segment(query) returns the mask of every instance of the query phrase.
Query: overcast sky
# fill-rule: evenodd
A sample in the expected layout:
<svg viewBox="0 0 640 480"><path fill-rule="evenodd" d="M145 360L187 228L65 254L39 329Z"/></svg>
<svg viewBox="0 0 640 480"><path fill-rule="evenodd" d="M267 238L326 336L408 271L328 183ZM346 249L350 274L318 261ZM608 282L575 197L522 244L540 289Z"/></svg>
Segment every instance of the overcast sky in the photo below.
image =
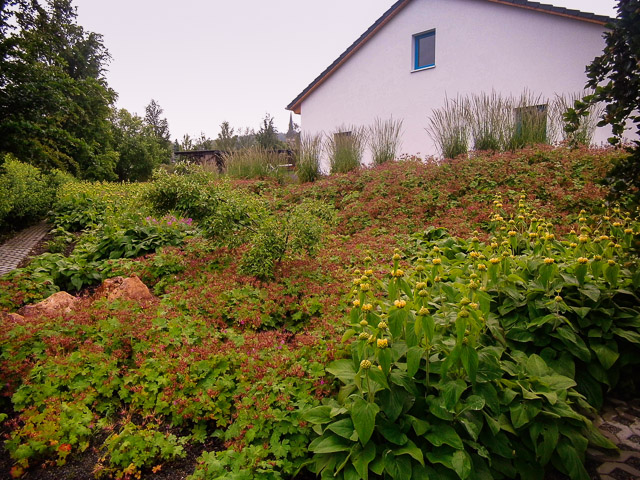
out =
<svg viewBox="0 0 640 480"><path fill-rule="evenodd" d="M102 34L112 58L107 75L108 83L119 95L118 106L141 115L152 97L160 104L169 123L172 137L181 139L186 132L194 138L202 132L215 139L222 121L228 120L233 128L250 127L257 130L266 112L274 116L278 130L286 131L290 115L284 108L314 79L393 4L395 0L231 0L75 0L79 23L87 30ZM547 0L556 5L615 17L616 0ZM300 119L294 114L294 123Z"/></svg>

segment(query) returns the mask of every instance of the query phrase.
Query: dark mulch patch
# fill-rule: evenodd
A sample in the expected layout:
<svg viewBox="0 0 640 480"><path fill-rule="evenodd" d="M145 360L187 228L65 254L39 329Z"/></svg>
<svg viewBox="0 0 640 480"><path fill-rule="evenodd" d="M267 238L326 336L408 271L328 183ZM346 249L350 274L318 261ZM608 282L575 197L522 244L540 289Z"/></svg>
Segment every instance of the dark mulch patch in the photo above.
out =
<svg viewBox="0 0 640 480"><path fill-rule="evenodd" d="M95 478L93 472L99 460L103 454L100 449L101 440L96 442L83 453L70 456L67 463L61 466L43 464L31 467L21 479L26 480L91 480ZM185 445L186 456L169 463L164 463L157 473L143 472L142 478L152 478L156 480L184 480L193 473L196 467L198 458L204 451L218 450L219 446L213 441L209 441L203 444ZM0 449L0 479L11 479L10 473L13 463L3 445Z"/></svg>

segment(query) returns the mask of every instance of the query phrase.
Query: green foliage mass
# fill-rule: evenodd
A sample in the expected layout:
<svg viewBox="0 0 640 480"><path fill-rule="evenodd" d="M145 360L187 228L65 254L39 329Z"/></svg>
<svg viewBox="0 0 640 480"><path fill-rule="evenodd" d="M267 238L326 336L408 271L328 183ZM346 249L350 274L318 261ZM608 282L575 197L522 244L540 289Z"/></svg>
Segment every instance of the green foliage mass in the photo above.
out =
<svg viewBox="0 0 640 480"><path fill-rule="evenodd" d="M101 452L94 475L128 478L172 471L172 460L201 449L191 479L287 479L308 468L328 477L365 478L537 478L543 469L584 479L583 456L587 445L612 448L590 425L595 408L610 391L633 392L640 340L638 317L638 220L634 213L601 205L605 192L593 184L619 154L600 151L539 149L432 165L404 160L325 179L312 184L282 186L264 181L223 181L197 167L179 166L181 174L157 173L150 184L72 182L60 187L52 216L61 253L38 256L28 267L0 278L0 418L15 476L42 463L53 469L91 448ZM73 291L115 275L138 275L156 296L148 301L107 300L92 290L84 290L69 313L5 315L63 288ZM444 224L457 236L450 236L432 224ZM474 227L482 231L464 239Z"/></svg>
<svg viewBox="0 0 640 480"><path fill-rule="evenodd" d="M12 155L5 155L4 160L0 165L0 228L21 228L42 219L52 206L56 196L57 189L63 184L71 181L70 176L58 170L54 170L49 174L44 174L36 167L17 161Z"/></svg>
<svg viewBox="0 0 640 480"><path fill-rule="evenodd" d="M304 414L319 436L308 447L314 454L313 470L324 478L460 478L504 478L543 479L547 464L577 480L590 478L582 464L587 446L615 449L592 425L587 415L602 404L602 390L615 387L620 378L631 378L639 362L640 332L638 297L640 282L637 257L630 251L637 235L637 222L617 218L581 218L581 235L557 242L550 224L532 215L523 202L511 221L505 221L500 213L495 215L495 236L490 244L451 238L441 229L431 229L413 236L417 243L407 252L413 268L405 273L399 266L402 255L396 252L391 273L377 280L367 264L354 280L349 328L342 339L357 338L349 345L350 357L334 362L326 368L344 384L336 397Z"/></svg>
<svg viewBox="0 0 640 480"><path fill-rule="evenodd" d="M56 1L48 0L44 6L37 2L12 1L3 3L0 25L2 32L0 41L0 152L12 153L19 159L47 171L56 168L89 178L110 178L112 168L109 152L110 125L108 121L110 107L116 96L104 80L103 72L109 57L100 35L86 31L76 23L76 14L70 0Z"/></svg>

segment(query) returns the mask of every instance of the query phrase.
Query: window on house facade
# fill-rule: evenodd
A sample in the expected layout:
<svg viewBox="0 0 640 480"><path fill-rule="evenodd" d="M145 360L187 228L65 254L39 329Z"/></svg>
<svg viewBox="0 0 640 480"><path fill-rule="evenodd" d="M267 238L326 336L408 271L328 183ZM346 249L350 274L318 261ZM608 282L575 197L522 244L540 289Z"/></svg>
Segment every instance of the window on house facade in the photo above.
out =
<svg viewBox="0 0 640 480"><path fill-rule="evenodd" d="M433 67L435 66L435 44L436 34L435 29L424 33L417 34L413 36L413 52L414 56L413 61L413 69L418 70Z"/></svg>
<svg viewBox="0 0 640 480"><path fill-rule="evenodd" d="M548 106L545 104L514 108L515 118L515 137L514 139L516 146L521 146L542 143L547 143L547 114Z"/></svg>

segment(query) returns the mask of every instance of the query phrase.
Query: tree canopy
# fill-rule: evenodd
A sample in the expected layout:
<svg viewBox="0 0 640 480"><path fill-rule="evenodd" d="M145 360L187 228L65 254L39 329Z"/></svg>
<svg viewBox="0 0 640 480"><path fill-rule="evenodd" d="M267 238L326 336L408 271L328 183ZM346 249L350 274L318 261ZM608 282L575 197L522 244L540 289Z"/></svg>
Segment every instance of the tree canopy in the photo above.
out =
<svg viewBox="0 0 640 480"><path fill-rule="evenodd" d="M77 22L75 9L70 0L48 0L44 3L34 0L5 0L0 5L0 153L12 153L18 158L46 170L56 167L87 178L109 178L113 176L113 156L109 151L111 127L108 119L117 94L106 84L104 72L110 57L99 34L85 31Z"/></svg>

